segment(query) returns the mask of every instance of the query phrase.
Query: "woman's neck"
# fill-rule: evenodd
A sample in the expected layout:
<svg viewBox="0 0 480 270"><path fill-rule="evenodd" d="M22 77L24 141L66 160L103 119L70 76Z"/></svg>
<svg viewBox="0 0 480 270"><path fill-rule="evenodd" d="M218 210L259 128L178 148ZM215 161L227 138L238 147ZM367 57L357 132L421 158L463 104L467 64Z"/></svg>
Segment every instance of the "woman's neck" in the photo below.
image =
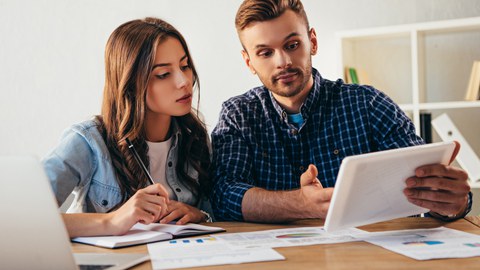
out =
<svg viewBox="0 0 480 270"><path fill-rule="evenodd" d="M146 137L147 141L154 142L161 142L167 140L170 136L170 129L171 121L172 117L165 115L148 115L147 113L145 126L146 132Z"/></svg>

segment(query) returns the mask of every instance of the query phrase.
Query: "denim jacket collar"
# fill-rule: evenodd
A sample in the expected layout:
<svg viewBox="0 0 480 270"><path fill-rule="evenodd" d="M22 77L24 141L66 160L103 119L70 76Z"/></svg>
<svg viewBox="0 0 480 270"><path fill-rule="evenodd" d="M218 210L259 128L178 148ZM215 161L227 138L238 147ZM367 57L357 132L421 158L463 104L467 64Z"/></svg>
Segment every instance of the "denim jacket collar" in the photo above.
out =
<svg viewBox="0 0 480 270"><path fill-rule="evenodd" d="M181 131L178 123L175 117L172 117L171 122L171 127L172 144L171 148L176 148L181 142Z"/></svg>

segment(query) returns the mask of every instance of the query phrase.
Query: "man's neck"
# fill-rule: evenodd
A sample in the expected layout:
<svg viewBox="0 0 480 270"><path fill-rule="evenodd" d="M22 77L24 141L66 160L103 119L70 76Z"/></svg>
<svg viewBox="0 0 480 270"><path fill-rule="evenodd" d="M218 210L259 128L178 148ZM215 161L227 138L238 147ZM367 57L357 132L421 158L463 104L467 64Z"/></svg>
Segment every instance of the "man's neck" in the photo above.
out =
<svg viewBox="0 0 480 270"><path fill-rule="evenodd" d="M272 94L278 103L287 113L292 114L298 113L300 112L300 108L308 96L313 87L313 78L311 78L303 90L295 96L289 97L280 96L272 92Z"/></svg>

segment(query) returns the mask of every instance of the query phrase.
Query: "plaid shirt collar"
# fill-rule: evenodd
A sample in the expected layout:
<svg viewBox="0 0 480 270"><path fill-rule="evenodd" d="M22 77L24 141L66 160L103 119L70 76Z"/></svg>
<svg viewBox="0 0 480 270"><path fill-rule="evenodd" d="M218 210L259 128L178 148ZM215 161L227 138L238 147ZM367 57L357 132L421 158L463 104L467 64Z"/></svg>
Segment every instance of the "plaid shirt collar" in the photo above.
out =
<svg viewBox="0 0 480 270"><path fill-rule="evenodd" d="M314 81L312 88L309 91L309 93L303 104L300 107L300 112L304 120L304 122L299 130L304 126L313 107L322 106L326 103L326 99L320 99L321 95L321 88L324 80L321 76L319 72L314 68L312 68L312 74ZM285 124L289 125L288 120L287 113L276 100L270 90L264 86L262 87L267 90L269 94L270 100L276 112L280 117Z"/></svg>

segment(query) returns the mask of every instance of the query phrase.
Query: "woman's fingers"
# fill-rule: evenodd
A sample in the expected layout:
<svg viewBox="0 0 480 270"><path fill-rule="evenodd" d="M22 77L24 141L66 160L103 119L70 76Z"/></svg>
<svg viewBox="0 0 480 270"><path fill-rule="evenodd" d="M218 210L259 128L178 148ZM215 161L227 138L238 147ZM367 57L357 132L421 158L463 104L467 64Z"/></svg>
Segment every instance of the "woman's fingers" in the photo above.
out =
<svg viewBox="0 0 480 270"><path fill-rule="evenodd" d="M161 197L165 198L167 203L169 202L169 195L167 191L164 186L159 183L156 183L140 190L138 190L149 194L157 195Z"/></svg>
<svg viewBox="0 0 480 270"><path fill-rule="evenodd" d="M169 214L162 218L159 222L163 224L166 224L171 222L183 216L185 214L180 211L176 210L169 213Z"/></svg>

